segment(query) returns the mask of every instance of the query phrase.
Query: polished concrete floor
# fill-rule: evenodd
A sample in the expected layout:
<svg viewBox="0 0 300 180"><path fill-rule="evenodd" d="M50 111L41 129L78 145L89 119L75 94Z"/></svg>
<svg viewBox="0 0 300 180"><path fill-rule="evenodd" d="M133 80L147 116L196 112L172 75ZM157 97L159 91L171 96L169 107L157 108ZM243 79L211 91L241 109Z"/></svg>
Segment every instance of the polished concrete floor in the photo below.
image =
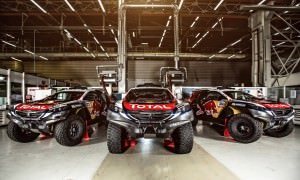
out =
<svg viewBox="0 0 300 180"><path fill-rule="evenodd" d="M102 126L97 130L90 140L74 147L65 147L60 145L52 138L45 139L41 138L35 142L26 144L14 142L7 137L5 128L0 128L0 180L5 179L13 179L76 180L95 179L108 180L119 179L125 180L142 179L242 179L295 179L299 179L300 175L300 127L296 127L294 132L290 136L283 138L275 138L264 136L257 142L249 144L241 144L233 141L220 135L220 128L213 126L199 124L195 130L195 142L193 150L190 154L184 155L177 155L164 148L161 140L157 139L142 139L138 140L136 145L129 148L124 154L116 155L108 153L106 145L105 130Z"/></svg>

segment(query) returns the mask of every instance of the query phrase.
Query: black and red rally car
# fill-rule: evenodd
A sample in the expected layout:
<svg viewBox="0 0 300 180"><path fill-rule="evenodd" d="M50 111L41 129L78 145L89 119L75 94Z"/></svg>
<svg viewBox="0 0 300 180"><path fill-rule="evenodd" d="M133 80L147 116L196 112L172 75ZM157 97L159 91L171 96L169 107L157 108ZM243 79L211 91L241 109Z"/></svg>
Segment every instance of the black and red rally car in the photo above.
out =
<svg viewBox="0 0 300 180"><path fill-rule="evenodd" d="M71 90L64 90L47 97L41 100L29 103L15 105L8 111L8 118L11 120L8 124L7 131L8 136L13 140L19 142L29 142L33 141L38 137L40 133L54 135L58 143L68 146L73 146L80 143L88 126L95 123L106 121L106 112L108 105L108 96L100 90L89 90L73 89Z"/></svg>
<svg viewBox="0 0 300 180"><path fill-rule="evenodd" d="M261 99L253 96L244 92L230 89L225 89L221 90L217 89L203 89L194 91L190 100L190 103L194 113L195 118L192 124L195 126L199 120L207 121L225 126L228 130L231 136L237 141L244 143L248 143L253 142L259 139L263 133L270 136L277 137L283 137L289 135L293 130L294 126L293 121L295 110L288 104Z"/></svg>
<svg viewBox="0 0 300 180"><path fill-rule="evenodd" d="M169 90L165 88L151 87L132 88L126 95L123 100L119 101L112 105L110 107L107 113L107 119L109 122L107 134L107 142L108 148L111 153L123 153L126 149L126 143L128 139L132 139L154 135L161 138L170 139L174 142L174 151L177 153L188 153L192 150L193 144L193 130L190 122L193 120L193 113L190 107L189 103L178 102Z"/></svg>

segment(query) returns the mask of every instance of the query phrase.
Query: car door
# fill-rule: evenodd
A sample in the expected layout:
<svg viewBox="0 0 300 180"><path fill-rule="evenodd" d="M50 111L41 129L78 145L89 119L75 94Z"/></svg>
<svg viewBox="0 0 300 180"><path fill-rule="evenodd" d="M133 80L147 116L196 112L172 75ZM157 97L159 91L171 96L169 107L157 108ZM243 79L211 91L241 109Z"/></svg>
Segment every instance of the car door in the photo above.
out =
<svg viewBox="0 0 300 180"><path fill-rule="evenodd" d="M204 118L202 119L209 121L217 123L221 123L221 121L220 117L221 113L224 109L227 106L228 102L227 98L220 93L216 91L210 91L203 100L202 102L203 112L204 110L203 116Z"/></svg>
<svg viewBox="0 0 300 180"><path fill-rule="evenodd" d="M82 99L85 101L87 109L88 109L91 119L92 120L96 120L99 116L100 118L101 110L101 102L97 93L95 92L88 92L84 98Z"/></svg>

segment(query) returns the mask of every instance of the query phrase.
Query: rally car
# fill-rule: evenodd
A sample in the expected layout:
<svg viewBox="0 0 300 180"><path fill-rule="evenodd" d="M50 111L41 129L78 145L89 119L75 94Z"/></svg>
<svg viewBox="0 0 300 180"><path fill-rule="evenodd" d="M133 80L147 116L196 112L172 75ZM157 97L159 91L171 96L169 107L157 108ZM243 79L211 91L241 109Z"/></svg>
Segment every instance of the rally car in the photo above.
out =
<svg viewBox="0 0 300 180"><path fill-rule="evenodd" d="M283 137L288 135L292 132L294 127L293 120L295 112L293 108L288 104L278 102L270 101L264 99L258 98L244 92L230 89L226 89L220 90L216 89L212 90L208 89L203 89L194 91L190 100L190 103L196 119L191 123L195 126L199 120L207 121L218 124L223 125L228 129L229 133L236 141L244 143L250 143L259 139L263 133L270 136L277 137Z"/></svg>
<svg viewBox="0 0 300 180"><path fill-rule="evenodd" d="M181 154L188 153L192 150L193 144L193 131L191 123L193 119L193 113L188 103L182 103L178 102L169 90L165 88L151 87L140 87L131 89L126 95L123 100L117 102L111 105L107 113L107 120L109 121L107 133L107 142L108 148L111 153L123 153L126 149L126 143L130 139L153 136L163 138L174 141L174 152Z"/></svg>
<svg viewBox="0 0 300 180"><path fill-rule="evenodd" d="M47 97L41 100L29 103L19 104L14 105L8 112L8 118L11 120L7 127L7 133L9 138L18 142L30 142L35 140L41 133L45 134L54 135L58 143L67 146L73 146L79 144L81 141L85 132L88 131L87 127L92 124L106 121L106 112L108 105L108 96L101 91L95 90L88 90L74 89L72 90L64 90Z"/></svg>

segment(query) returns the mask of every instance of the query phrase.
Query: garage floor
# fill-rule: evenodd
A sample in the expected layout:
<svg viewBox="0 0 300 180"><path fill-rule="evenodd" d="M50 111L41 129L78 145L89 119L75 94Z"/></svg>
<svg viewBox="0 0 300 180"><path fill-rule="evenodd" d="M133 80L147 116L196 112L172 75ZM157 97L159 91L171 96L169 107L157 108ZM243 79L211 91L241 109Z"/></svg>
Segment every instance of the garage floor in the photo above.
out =
<svg viewBox="0 0 300 180"><path fill-rule="evenodd" d="M5 128L0 128L0 179L22 179L26 178L35 179L81 180L88 179L124 179L194 179L285 179L299 179L300 175L300 127L296 127L294 132L290 136L280 139L264 136L257 142L250 144L240 144L219 135L219 128L214 126L204 125L198 125L195 131L195 143L192 153L185 155L177 155L172 153L164 148L161 141L156 139L140 139L137 144L126 151L125 154L117 155L109 154L106 146L105 129L101 126L89 141L84 142L78 146L72 147L65 147L60 145L52 138L45 139L41 138L37 141L25 144L13 142L7 137Z"/></svg>

